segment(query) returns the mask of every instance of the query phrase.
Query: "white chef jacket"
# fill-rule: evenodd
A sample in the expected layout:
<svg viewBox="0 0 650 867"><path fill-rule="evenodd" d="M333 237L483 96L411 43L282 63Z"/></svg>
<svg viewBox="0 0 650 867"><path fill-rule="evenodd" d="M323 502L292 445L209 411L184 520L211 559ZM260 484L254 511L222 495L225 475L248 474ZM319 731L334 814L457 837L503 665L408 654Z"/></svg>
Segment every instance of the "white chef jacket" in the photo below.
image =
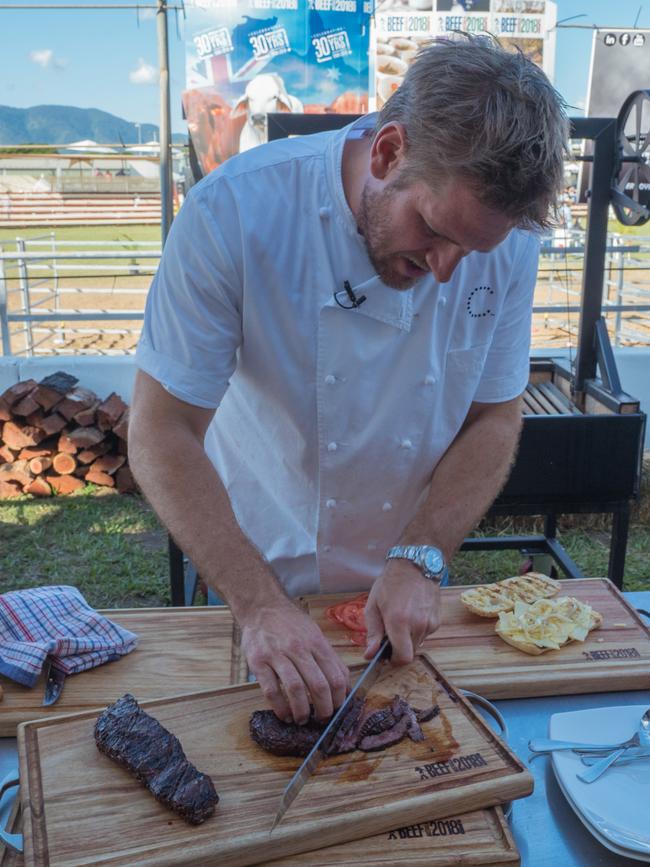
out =
<svg viewBox="0 0 650 867"><path fill-rule="evenodd" d="M227 488L237 521L291 595L367 589L382 572L388 548L395 544L427 494L432 471L458 432L472 402L507 402L524 391L528 378L531 306L537 268L538 239L531 233L515 230L489 254L473 252L461 261L449 282L440 285L431 274L405 292L384 285L373 269L344 194L340 169L347 129L274 142L231 159L191 189L171 229L147 302L144 326L136 357L137 365L180 399L195 406L218 409L205 437L205 449ZM366 301L356 309L342 309L333 298L347 280ZM481 459L491 460L490 443Z"/></svg>

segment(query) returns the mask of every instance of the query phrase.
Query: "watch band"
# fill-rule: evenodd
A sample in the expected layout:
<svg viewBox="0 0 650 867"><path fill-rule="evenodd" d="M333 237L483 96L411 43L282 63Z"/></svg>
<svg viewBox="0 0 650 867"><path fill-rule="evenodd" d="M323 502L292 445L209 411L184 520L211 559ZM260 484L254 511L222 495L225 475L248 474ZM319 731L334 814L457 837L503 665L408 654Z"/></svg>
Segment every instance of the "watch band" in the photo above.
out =
<svg viewBox="0 0 650 867"><path fill-rule="evenodd" d="M407 559L414 563L421 571L424 578L440 585L445 577L446 566L443 554L437 547L426 545L409 545L403 546L399 545L391 548L388 552L386 559Z"/></svg>

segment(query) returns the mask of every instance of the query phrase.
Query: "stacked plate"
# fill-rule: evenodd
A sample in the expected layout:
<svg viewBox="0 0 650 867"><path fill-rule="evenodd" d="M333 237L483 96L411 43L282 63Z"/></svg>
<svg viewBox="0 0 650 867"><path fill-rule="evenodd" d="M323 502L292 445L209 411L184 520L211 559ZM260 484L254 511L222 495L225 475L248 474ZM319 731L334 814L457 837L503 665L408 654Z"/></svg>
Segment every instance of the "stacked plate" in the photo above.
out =
<svg viewBox="0 0 650 867"><path fill-rule="evenodd" d="M569 750L553 752L552 763L560 788L579 818L596 839L613 852L636 860L650 862L650 825L647 807L650 788L650 757L613 765L595 782L587 784L577 778L577 774L586 769L580 756ZM590 709L575 712L556 714L550 718L549 732L550 738L588 743L618 743L626 740L636 731L640 718L648 707L647 703L642 705Z"/></svg>

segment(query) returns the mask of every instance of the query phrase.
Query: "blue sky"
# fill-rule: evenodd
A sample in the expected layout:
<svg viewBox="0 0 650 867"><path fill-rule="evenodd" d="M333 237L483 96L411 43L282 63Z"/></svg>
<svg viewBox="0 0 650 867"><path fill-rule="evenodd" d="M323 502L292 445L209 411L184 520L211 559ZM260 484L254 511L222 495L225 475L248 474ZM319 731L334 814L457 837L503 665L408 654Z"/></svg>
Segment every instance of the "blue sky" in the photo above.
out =
<svg viewBox="0 0 650 867"><path fill-rule="evenodd" d="M159 123L158 69L155 15L152 10L116 10L50 11L23 9L17 10L0 9L0 104L23 108L40 104L72 105L99 108L134 122ZM592 35L589 29L559 29L556 58L556 86L571 105L581 107L585 102ZM650 28L650 1L643 5L637 0L558 0L558 20L585 14L571 23L617 27L632 27L641 8L637 26ZM174 12L169 15L169 35L172 102L172 123L174 132L185 132L180 105L180 94L184 85L184 22L179 11L177 27ZM75 0L78 4L91 5L95 2L116 5L134 0ZM37 0L0 0L0 6L4 3L26 7ZM152 0L137 0L144 5L153 5Z"/></svg>

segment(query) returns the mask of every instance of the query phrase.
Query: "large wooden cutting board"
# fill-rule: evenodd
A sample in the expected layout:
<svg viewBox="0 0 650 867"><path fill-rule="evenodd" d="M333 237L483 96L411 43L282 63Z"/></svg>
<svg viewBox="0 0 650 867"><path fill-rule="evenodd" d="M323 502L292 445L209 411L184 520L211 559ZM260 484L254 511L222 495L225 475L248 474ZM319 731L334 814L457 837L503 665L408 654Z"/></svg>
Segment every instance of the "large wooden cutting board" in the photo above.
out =
<svg viewBox="0 0 650 867"><path fill-rule="evenodd" d="M467 587L449 587L442 590L443 610L442 625L421 647L457 687L474 691L490 699L505 699L551 695L620 691L647 688L650 683L650 629L612 583L606 579L562 580L559 595L571 596L589 604L604 617L603 626L590 633L584 642L574 642L556 651L550 651L538 656L528 655L505 643L494 631L496 620L475 616L460 602L460 595ZM327 618L325 612L328 606L349 597L342 595L304 597L303 603L348 665L361 662L363 650L351 642L347 631Z"/></svg>
<svg viewBox="0 0 650 867"><path fill-rule="evenodd" d="M0 736L15 736L18 724L25 721L105 706L129 691L144 700L215 688L246 680L246 665L239 653L238 631L228 608L224 607L126 609L102 611L110 619L139 635L138 648L120 659L68 677L59 701L49 707L42 707L44 681L42 676L33 688L25 688L6 678L0 678L4 689L3 699L0 703Z"/></svg>
<svg viewBox="0 0 650 867"><path fill-rule="evenodd" d="M441 712L422 727L426 737L420 744L406 740L383 752L372 754L357 752L325 760L309 780L280 825L269 833L282 792L301 760L271 756L252 742L247 732L251 711L266 706L258 685L250 684L146 703L147 710L180 739L190 761L213 778L221 799L215 816L194 828L158 804L141 785L97 750L92 736L96 712L31 722L19 726L18 737L26 865L101 864L160 867L173 864L248 865L365 837L407 825L480 809L530 794L533 786L532 776L485 722L423 655L405 668L385 667L368 700L382 705L399 693L421 708L438 703Z"/></svg>
<svg viewBox="0 0 650 867"><path fill-rule="evenodd" d="M272 867L348 867L361 864L365 867L465 867L519 867L520 858L502 809L495 807L443 819L437 819L403 827L368 838L291 856L270 862ZM25 867L24 856L4 847L0 841L0 867ZM22 822L18 805L6 828L12 833L22 834Z"/></svg>

